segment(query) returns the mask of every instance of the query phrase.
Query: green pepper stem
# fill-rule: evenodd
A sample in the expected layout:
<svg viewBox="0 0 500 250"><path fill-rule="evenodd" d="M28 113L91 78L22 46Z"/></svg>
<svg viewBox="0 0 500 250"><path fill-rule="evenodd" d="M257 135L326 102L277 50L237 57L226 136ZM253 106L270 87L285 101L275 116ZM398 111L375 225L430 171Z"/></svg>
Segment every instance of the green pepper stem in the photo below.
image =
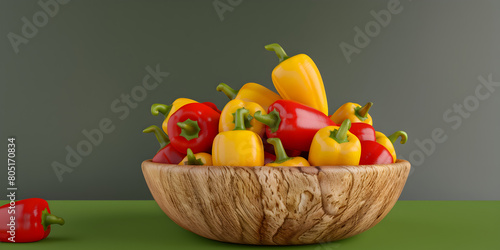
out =
<svg viewBox="0 0 500 250"><path fill-rule="evenodd" d="M281 122L281 120L279 112L275 110L274 110L269 113L270 114L264 115L262 115L261 111L258 111L254 113L254 118L258 121L268 126L273 133L277 131Z"/></svg>
<svg viewBox="0 0 500 250"><path fill-rule="evenodd" d="M222 92L231 100L235 99L238 93L239 92L235 90L226 84L225 83L221 83L217 86L216 90L220 92Z"/></svg>
<svg viewBox="0 0 500 250"><path fill-rule="evenodd" d="M46 225L56 224L63 225L65 224L65 220L63 218L56 216L52 214L48 214L47 216L46 214L45 221Z"/></svg>
<svg viewBox="0 0 500 250"><path fill-rule="evenodd" d="M153 104L151 107L151 113L156 116L160 114L158 113L162 113L166 118L170 112L172 105L158 104Z"/></svg>
<svg viewBox="0 0 500 250"><path fill-rule="evenodd" d="M153 132L155 135L161 147L162 148L166 146L170 143L170 140L167 134L161 129L155 125L152 125L143 130L143 133L149 133Z"/></svg>
<svg viewBox="0 0 500 250"><path fill-rule="evenodd" d="M345 119L342 123L338 130L336 129L332 131L331 130L330 137L336 141L340 144L342 143L349 142L348 138L347 137L347 133L349 130L351 126L351 122L349 119Z"/></svg>
<svg viewBox="0 0 500 250"><path fill-rule="evenodd" d="M235 113L234 120L235 126L234 130L246 130L245 123L245 117L248 116L249 116L249 110L248 110L244 108L239 108Z"/></svg>
<svg viewBox="0 0 500 250"><path fill-rule="evenodd" d="M189 159L185 162L185 165L204 165L204 164L201 159L197 159L193 152L189 147L187 150L187 159Z"/></svg>
<svg viewBox="0 0 500 250"><path fill-rule="evenodd" d="M251 122L253 118L251 115L246 115L248 116L244 116L245 128L247 129L253 127L253 124L252 126ZM232 113L233 118L232 123L235 123L236 112Z"/></svg>
<svg viewBox="0 0 500 250"><path fill-rule="evenodd" d="M387 138L394 144L399 136L400 138L401 136L401 140L400 142L401 144L405 144L407 142L408 136L406 132L402 131L398 131L396 132Z"/></svg>
<svg viewBox="0 0 500 250"><path fill-rule="evenodd" d="M368 111L369 111L373 104L373 102L368 102L367 104L362 107L359 107L355 109L355 112L356 116L362 120L366 119L368 115Z"/></svg>
<svg viewBox="0 0 500 250"><path fill-rule="evenodd" d="M199 137L200 128L197 121L194 121L190 119L187 119L183 122L179 122L178 121L177 126L181 128L181 131L180 136L181 136L185 137L188 141Z"/></svg>
<svg viewBox="0 0 500 250"><path fill-rule="evenodd" d="M64 219L49 213L48 212L47 208L45 208L42 212L42 221L41 223L45 231L48 227L49 226L52 224L56 224L63 225L65 224L65 220Z"/></svg>
<svg viewBox="0 0 500 250"><path fill-rule="evenodd" d="M286 53L282 47L278 44L277 43L273 43L265 46L265 49L269 51L274 51L278 57L279 59L279 63L280 63L289 58L290 58Z"/></svg>
<svg viewBox="0 0 500 250"><path fill-rule="evenodd" d="M272 163L282 163L288 160L293 159L289 157L288 157L280 139L278 138L269 138L268 137L267 142L273 145L274 147L276 158L276 160Z"/></svg>

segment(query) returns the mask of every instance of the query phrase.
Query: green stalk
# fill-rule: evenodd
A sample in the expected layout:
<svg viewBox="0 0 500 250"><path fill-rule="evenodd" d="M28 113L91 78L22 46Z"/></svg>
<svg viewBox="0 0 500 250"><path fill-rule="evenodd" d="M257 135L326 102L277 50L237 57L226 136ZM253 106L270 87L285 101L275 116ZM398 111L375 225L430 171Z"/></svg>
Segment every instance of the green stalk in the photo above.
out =
<svg viewBox="0 0 500 250"><path fill-rule="evenodd" d="M158 113L162 113L165 117L166 118L170 112L172 107L172 105L158 104L153 104L151 107L151 113L156 116L160 114Z"/></svg>
<svg viewBox="0 0 500 250"><path fill-rule="evenodd" d="M398 131L396 132L387 138L394 144L399 136L400 138L401 136L401 140L400 142L401 144L405 144L407 142L408 136L406 132L402 131Z"/></svg>
<svg viewBox="0 0 500 250"><path fill-rule="evenodd" d="M275 110L274 110L269 113L270 114L264 115L262 115L261 111L258 111L254 113L254 118L258 121L268 126L273 133L277 131L281 122L281 120L279 112Z"/></svg>
<svg viewBox="0 0 500 250"><path fill-rule="evenodd" d="M249 110L248 110L244 108L238 108L240 109L236 110L234 119L235 126L234 130L246 130L245 123L245 117L249 115Z"/></svg>
<svg viewBox="0 0 500 250"><path fill-rule="evenodd" d="M226 84L225 83L221 83L217 86L216 90L220 92L222 92L231 100L235 99L238 93L239 92L235 90Z"/></svg>
<svg viewBox="0 0 500 250"><path fill-rule="evenodd" d="M349 130L351 126L351 122L349 119L345 119L342 123L338 130L336 129L330 132L330 138L334 139L336 141L340 144L342 143L349 142L348 138L347 137L347 133Z"/></svg>
<svg viewBox="0 0 500 250"><path fill-rule="evenodd" d="M180 136L181 136L185 137L188 141L199 137L200 128L197 121L194 121L190 119L188 119L183 122L179 122L178 121L177 126L181 128L181 131Z"/></svg>
<svg viewBox="0 0 500 250"><path fill-rule="evenodd" d="M282 47L278 44L277 43L273 43L265 46L265 49L269 51L274 51L278 57L279 59L279 63L280 63L289 58L290 58L286 53Z"/></svg>
<svg viewBox="0 0 500 250"><path fill-rule="evenodd" d="M355 108L355 112L354 112L357 117L362 121L366 120L368 115L368 111L369 111L373 104L373 102L368 102L367 104L362 107L359 107Z"/></svg>
<svg viewBox="0 0 500 250"><path fill-rule="evenodd" d="M48 226L50 226L52 224L56 224L63 225L65 224L65 220L64 219L49 213L46 207L42 212L42 214L41 218L42 218L41 224L43 227L45 232L47 230Z"/></svg>
<svg viewBox="0 0 500 250"><path fill-rule="evenodd" d="M276 160L272 163L277 163L279 164L287 161L294 158L292 158L287 156L286 152L284 148L280 139L278 138L269 138L268 137L267 142L273 145L275 150Z"/></svg>
<svg viewBox="0 0 500 250"><path fill-rule="evenodd" d="M143 130L143 133L149 133L153 132L155 135L161 147L162 148L168 145L170 142L168 135L161 129L155 125L152 125Z"/></svg>
<svg viewBox="0 0 500 250"><path fill-rule="evenodd" d="M188 160L183 163L186 165L204 165L204 164L201 159L197 159L195 156L193 152L189 147L187 150L187 158Z"/></svg>

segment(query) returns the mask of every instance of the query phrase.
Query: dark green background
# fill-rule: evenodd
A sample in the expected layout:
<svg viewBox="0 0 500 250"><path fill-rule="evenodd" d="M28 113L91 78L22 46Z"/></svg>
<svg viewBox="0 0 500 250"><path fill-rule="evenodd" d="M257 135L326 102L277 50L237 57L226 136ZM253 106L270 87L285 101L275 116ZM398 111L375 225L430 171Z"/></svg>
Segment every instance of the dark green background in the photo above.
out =
<svg viewBox="0 0 500 250"><path fill-rule="evenodd" d="M289 54L306 53L314 59L323 76L331 112L347 101L362 103L374 101L373 114L376 129L389 134L403 128L411 137L405 146L397 145L398 154L407 159L417 148L415 141L430 138L433 129L442 128L448 137L420 164L412 162L414 167L402 195L402 199L500 200L500 182L499 125L500 87L487 99L454 131L443 119L444 112L474 94L479 74L500 82L500 2L491 1L401 1L402 13L392 16L391 22L358 54L352 55L352 63L347 63L338 45L342 42L353 44L354 26L362 27L373 18L369 12L386 9L388 1L243 1L220 20L211 1L129 1L107 0L72 1L60 7L59 12L15 53L7 37L9 31L21 35L22 17L30 19L41 9L36 1L2 0L0 4L0 122L0 156L5 160L8 135L17 138L18 198L39 197L47 199L152 199L140 170L141 161L152 157L158 148L154 136L141 134L141 130L152 124L160 125L163 119L149 115L149 106L155 102L170 103L178 97L187 97L202 101L213 101L222 108L227 98L214 90L220 81L238 88L247 82L256 82L272 88L271 71L278 61L274 54L265 50L262 46L274 42L281 43ZM102 117L111 119L115 127L81 164L59 182L51 167L53 161L64 162L67 144L72 147L85 138L80 131L97 128ZM148 65L157 66L171 74L123 120L109 108L112 102L141 83ZM1 188L6 187L6 168L2 167L0 172Z"/></svg>

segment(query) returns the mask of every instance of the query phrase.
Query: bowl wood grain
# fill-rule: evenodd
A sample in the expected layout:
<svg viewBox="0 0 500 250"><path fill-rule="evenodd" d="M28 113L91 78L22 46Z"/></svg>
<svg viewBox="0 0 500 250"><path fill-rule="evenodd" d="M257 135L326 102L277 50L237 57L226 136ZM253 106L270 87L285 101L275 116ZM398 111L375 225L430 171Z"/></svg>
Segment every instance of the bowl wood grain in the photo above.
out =
<svg viewBox="0 0 500 250"><path fill-rule="evenodd" d="M163 211L178 225L203 237L224 242L261 245L296 245L326 242L347 238L360 233L374 226L384 218L394 205L401 194L410 170L410 163L401 159L392 164L382 165L302 167L265 167L183 166L155 163L149 160L142 162L142 170L148 186L155 200Z"/></svg>

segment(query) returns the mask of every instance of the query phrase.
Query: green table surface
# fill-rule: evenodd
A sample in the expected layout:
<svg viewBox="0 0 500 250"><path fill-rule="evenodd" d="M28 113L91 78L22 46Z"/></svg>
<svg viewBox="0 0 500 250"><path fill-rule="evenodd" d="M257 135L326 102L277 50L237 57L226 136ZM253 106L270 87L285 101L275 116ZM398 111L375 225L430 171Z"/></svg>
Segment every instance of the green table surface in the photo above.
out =
<svg viewBox="0 0 500 250"><path fill-rule="evenodd" d="M178 226L165 215L154 201L49 201L51 212L66 219L65 226L54 225L48 239L33 243L0 243L0 249L16 250L21 249L174 249L275 249L287 248L296 250L305 249L323 250L346 249L493 249L500 250L500 201L398 201L386 218L373 228L356 236L339 241L321 244L296 246L258 246L242 245L218 242L201 237ZM2 200L2 204L8 203Z"/></svg>

